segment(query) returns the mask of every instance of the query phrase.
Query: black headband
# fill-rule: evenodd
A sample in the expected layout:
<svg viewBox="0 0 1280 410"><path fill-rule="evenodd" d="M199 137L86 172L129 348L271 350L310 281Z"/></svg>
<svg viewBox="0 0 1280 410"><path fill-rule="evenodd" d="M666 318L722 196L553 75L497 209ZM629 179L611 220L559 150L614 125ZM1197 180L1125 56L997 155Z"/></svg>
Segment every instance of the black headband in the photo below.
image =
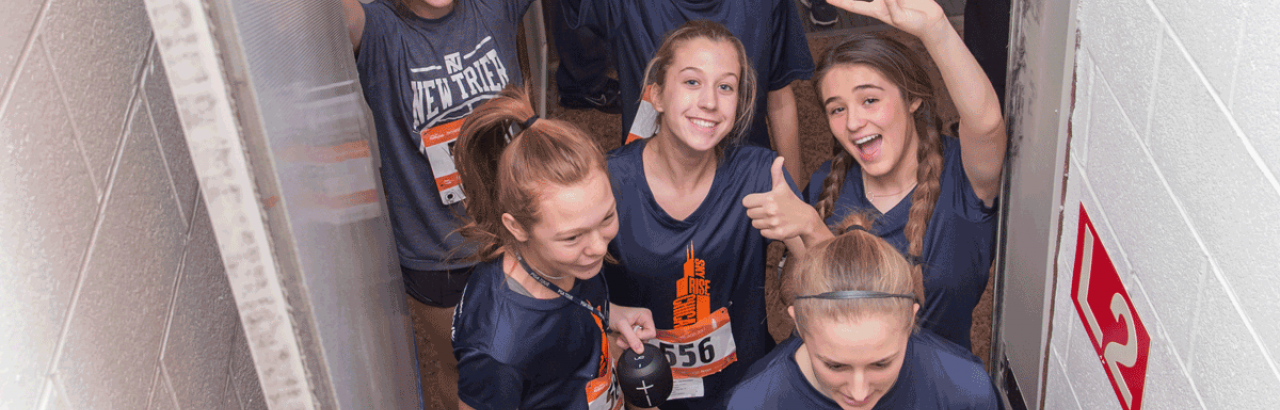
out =
<svg viewBox="0 0 1280 410"><path fill-rule="evenodd" d="M827 292L815 295L796 296L795 300L806 299L841 300L864 299L893 298L900 298L909 299L916 303L920 303L915 296L910 294L900 294L875 291L853 290L847 290L845 291L837 291Z"/></svg>

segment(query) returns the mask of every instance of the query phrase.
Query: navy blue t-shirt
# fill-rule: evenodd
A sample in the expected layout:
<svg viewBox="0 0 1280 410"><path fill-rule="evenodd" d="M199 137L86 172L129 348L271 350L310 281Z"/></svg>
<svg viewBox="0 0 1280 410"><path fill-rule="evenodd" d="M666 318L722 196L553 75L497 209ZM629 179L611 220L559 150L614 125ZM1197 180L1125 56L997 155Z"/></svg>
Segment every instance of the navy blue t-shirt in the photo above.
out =
<svg viewBox="0 0 1280 410"><path fill-rule="evenodd" d="M657 329L674 329L677 324L688 325L702 320L722 308L727 308L738 359L720 372L703 378L705 397L669 401L663 409L707 409L719 406L722 395L740 379L747 368L775 346L766 324L765 285L767 240L752 225L741 202L746 195L770 190L772 186L771 165L778 154L766 149L748 146L727 149L719 164L708 194L700 206L684 220L673 219L656 202L645 176L642 153L649 140L640 140L611 151L609 162L619 219L619 235L610 243L609 250L621 263L604 268L615 304L650 308ZM794 191L796 187L788 175L787 181Z"/></svg>
<svg viewBox="0 0 1280 410"><path fill-rule="evenodd" d="M573 27L584 25L606 35L615 51L623 108L622 138L625 142L641 98L644 70L668 32L691 20L707 20L721 23L742 42L748 58L757 73L757 94L754 119L744 139L746 143L767 148L771 147L766 120L767 92L783 88L795 80L808 79L814 70L813 59L794 2L786 0L562 0L566 18Z"/></svg>
<svg viewBox="0 0 1280 410"><path fill-rule="evenodd" d="M364 96L372 113L378 139L382 175L401 265L416 270L448 270L473 265L461 259L472 254L474 249L462 248L463 238L454 232L464 211L461 202L446 206L440 197L431 165L422 151L421 131L460 120L485 101L497 95L507 83L520 83L522 79L517 57L516 36L518 22L532 0L460 0L450 13L438 19L425 19L415 15L399 16L391 0L376 0L363 6L366 19L356 62Z"/></svg>
<svg viewBox="0 0 1280 410"><path fill-rule="evenodd" d="M608 345L603 336L602 322L584 308L564 298L538 299L518 293L508 286L500 258L476 266L455 312L452 333L453 352L458 361L458 395L463 402L478 410L493 409L587 409L587 382L609 374L601 374L601 366L607 369ZM604 279L598 275L590 280L577 282L568 293L601 309L607 309L608 299Z"/></svg>
<svg viewBox="0 0 1280 410"><path fill-rule="evenodd" d="M993 386L980 361L968 350L946 340L927 330L921 329L910 336L902 368L894 385L874 406L874 410L906 409L993 410L999 408L1000 402ZM804 341L794 335L754 365L741 383L734 387L727 400L729 410L754 409L841 409L840 405L819 391L807 380L795 359L795 354Z"/></svg>
<svg viewBox="0 0 1280 410"><path fill-rule="evenodd" d="M975 194L963 167L959 141L952 137L943 137L944 166L940 176L940 193L925 233L923 247L923 278L925 289L925 301L921 310L921 326L959 345L969 349L972 313L986 287L990 267L994 256L998 205L986 206ZM855 163L849 170L833 208L833 215L825 221L829 225L835 225L853 212L870 212L876 216L872 231L906 255L908 247L905 230L912 199L910 194L887 213L881 215L865 196L860 168ZM816 206L825 180L831 169L831 161L826 161L811 178L805 193L806 201Z"/></svg>

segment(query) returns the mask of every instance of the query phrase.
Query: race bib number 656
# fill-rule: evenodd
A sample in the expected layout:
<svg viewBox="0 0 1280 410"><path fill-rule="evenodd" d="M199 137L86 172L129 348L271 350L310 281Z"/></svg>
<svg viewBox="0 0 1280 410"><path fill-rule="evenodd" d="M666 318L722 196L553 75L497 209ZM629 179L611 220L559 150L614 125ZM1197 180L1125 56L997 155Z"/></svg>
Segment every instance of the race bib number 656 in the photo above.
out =
<svg viewBox="0 0 1280 410"><path fill-rule="evenodd" d="M658 345L664 352L676 377L703 377L719 372L736 360L736 347L728 314L726 308L721 308L692 326L671 330L659 330L657 339Z"/></svg>

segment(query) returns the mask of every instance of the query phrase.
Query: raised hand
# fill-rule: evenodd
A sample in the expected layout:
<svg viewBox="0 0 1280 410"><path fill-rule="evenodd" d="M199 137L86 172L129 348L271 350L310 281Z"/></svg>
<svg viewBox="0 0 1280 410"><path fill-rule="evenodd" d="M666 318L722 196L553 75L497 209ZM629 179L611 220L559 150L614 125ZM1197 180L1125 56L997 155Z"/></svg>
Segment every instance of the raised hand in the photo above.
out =
<svg viewBox="0 0 1280 410"><path fill-rule="evenodd" d="M924 40L932 36L935 30L941 29L940 24L949 25L944 12L935 0L828 0L829 4L854 13L878 19L887 24Z"/></svg>

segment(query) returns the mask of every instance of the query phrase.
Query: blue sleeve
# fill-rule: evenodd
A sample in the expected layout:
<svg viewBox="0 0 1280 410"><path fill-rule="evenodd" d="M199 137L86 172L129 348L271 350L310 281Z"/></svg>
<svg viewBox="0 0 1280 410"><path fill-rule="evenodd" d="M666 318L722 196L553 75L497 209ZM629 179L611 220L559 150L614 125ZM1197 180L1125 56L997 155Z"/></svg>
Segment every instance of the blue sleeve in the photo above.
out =
<svg viewBox="0 0 1280 410"><path fill-rule="evenodd" d="M361 3L364 12L365 20L357 54L358 58L367 56L371 54L378 54L385 53L384 48L380 46L386 42L387 32L398 22L391 20L399 18L382 3L378 2Z"/></svg>
<svg viewBox="0 0 1280 410"><path fill-rule="evenodd" d="M995 217L999 207L999 197L997 196L990 207L984 204L982 199L978 198L964 169L963 160L959 140L953 137L942 136L944 144L944 169L940 177L943 183L952 184L954 190L960 194L953 199L958 202L951 205L957 214L964 219L973 222L985 221Z"/></svg>
<svg viewBox="0 0 1280 410"><path fill-rule="evenodd" d="M962 405L957 405L960 403L951 403L949 408L954 408L970 410L1003 410L1003 404L996 392L994 386L989 383L987 385L988 389L984 392L973 392L972 396L967 397L967 402Z"/></svg>
<svg viewBox="0 0 1280 410"><path fill-rule="evenodd" d="M789 173L784 166L784 176L786 180L788 185L796 196L802 200L805 198L803 193L795 182L793 178Z"/></svg>
<svg viewBox="0 0 1280 410"><path fill-rule="evenodd" d="M510 21L514 22L518 24L528 9L533 0L504 0L507 13L509 13Z"/></svg>
<svg viewBox="0 0 1280 410"><path fill-rule="evenodd" d="M491 356L472 351L460 353L460 359L458 363L458 396L461 401L478 410L516 409L520 406L524 385L524 378L516 369L498 361Z"/></svg>
<svg viewBox="0 0 1280 410"><path fill-rule="evenodd" d="M608 1L585 0L559 0L561 12L570 29L577 29L586 27L600 33L612 33L609 15L610 5Z"/></svg>
<svg viewBox="0 0 1280 410"><path fill-rule="evenodd" d="M816 206L818 202L819 198L823 191L823 187L826 177L830 174L830 170L833 162L829 160L820 165L818 170L811 175L808 185L804 188L802 199L811 205Z"/></svg>
<svg viewBox="0 0 1280 410"><path fill-rule="evenodd" d="M772 49L772 66L767 78L768 90L773 91L783 88L795 80L808 79L814 71L814 64L808 41L800 21L796 4L791 1L776 1L774 7L773 17L771 22L772 34L771 38L775 39Z"/></svg>

